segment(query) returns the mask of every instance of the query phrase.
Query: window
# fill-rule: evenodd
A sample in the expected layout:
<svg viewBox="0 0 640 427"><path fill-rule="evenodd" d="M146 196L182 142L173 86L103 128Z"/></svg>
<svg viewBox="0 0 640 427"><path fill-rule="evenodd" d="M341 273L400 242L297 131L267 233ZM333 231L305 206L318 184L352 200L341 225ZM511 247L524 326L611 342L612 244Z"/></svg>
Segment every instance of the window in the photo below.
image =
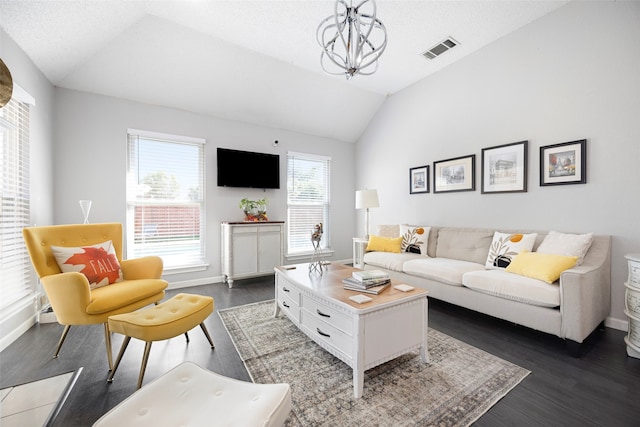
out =
<svg viewBox="0 0 640 427"><path fill-rule="evenodd" d="M328 232L330 223L329 213L330 191L330 169L331 161L329 157L301 153L289 152L287 156L287 192L288 214L288 255L304 254L313 252L313 246L311 242L311 235L316 224L323 223L324 233L321 242L321 248L326 249L330 247L330 240Z"/></svg>
<svg viewBox="0 0 640 427"><path fill-rule="evenodd" d="M162 258L166 269L186 268L204 265L205 232L204 175L204 139L185 137L129 129L128 135L127 200L127 258L135 258L150 255L156 255Z"/></svg>
<svg viewBox="0 0 640 427"><path fill-rule="evenodd" d="M22 229L30 225L29 149L29 104L19 101L15 97L0 109L0 168L2 175L0 186L1 192L0 257L0 318L4 318L27 304L33 304L34 289L30 277L30 261L22 235Z"/></svg>

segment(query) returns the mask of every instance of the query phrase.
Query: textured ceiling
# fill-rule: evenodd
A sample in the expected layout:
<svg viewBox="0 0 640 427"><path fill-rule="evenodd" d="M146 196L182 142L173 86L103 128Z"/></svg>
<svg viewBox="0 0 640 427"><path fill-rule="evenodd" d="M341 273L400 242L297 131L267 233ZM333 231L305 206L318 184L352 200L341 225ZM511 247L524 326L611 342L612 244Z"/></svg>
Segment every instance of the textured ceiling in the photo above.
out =
<svg viewBox="0 0 640 427"><path fill-rule="evenodd" d="M333 12L333 1L243 1L34 1L0 0L0 26L26 53L55 86L112 96L352 142L358 138L386 97L408 86L563 5L567 1L425 1L377 0L378 16L388 30L388 46L381 58L378 71L371 76L357 76L347 82L343 77L325 75L319 66L320 49L314 37L318 23ZM422 58L421 53L447 37L454 37L461 45L432 61Z"/></svg>

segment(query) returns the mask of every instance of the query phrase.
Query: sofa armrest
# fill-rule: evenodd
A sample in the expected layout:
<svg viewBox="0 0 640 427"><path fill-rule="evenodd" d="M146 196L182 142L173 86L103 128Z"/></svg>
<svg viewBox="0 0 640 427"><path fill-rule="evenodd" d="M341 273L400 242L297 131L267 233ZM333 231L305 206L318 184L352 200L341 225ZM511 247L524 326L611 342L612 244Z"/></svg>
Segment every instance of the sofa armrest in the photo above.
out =
<svg viewBox="0 0 640 427"><path fill-rule="evenodd" d="M562 319L561 337L580 343L605 319L610 311L611 289L611 267L610 252L611 240L610 236L599 236L594 241L582 265L567 270L562 273L560 279L560 291Z"/></svg>
<svg viewBox="0 0 640 427"><path fill-rule="evenodd" d="M157 256L148 256L139 258L127 260L122 260L120 263L123 273L124 280L151 279L160 279L163 272L163 262L161 258Z"/></svg>
<svg viewBox="0 0 640 427"><path fill-rule="evenodd" d="M86 308L91 301L91 292L88 280L84 274L77 272L67 272L42 277L41 282L57 318L59 323L65 325L84 324L83 320L86 316Z"/></svg>

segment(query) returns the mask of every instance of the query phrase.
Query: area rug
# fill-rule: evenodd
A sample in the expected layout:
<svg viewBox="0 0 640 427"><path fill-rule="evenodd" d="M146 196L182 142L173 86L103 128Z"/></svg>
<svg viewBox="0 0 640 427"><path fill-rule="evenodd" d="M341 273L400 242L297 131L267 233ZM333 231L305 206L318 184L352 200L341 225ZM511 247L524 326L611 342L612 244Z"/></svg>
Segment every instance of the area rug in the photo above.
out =
<svg viewBox="0 0 640 427"><path fill-rule="evenodd" d="M423 364L417 351L400 357L365 372L363 397L359 399L353 397L352 369L316 344L302 332L282 313L277 318L273 318L274 300L217 311L254 383L289 383L292 391L292 410L286 426L414 426L469 426L527 376L530 372L520 367L432 329L428 330L429 364Z"/></svg>

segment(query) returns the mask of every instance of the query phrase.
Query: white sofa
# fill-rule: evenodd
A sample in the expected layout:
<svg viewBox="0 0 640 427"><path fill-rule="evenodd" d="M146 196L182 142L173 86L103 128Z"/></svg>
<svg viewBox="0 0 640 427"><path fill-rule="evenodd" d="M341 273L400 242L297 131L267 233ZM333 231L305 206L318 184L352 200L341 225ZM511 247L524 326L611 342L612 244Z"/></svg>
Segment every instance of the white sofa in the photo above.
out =
<svg viewBox="0 0 640 427"><path fill-rule="evenodd" d="M567 348L572 355L579 356L582 342L600 325L604 325L604 321L610 310L610 236L593 235L592 241L580 264L562 272L558 281L551 284L500 269L487 268L485 264L496 231L515 233L537 233L532 251L536 251L549 232L496 230L475 228L425 227L428 233L428 241L423 238L426 255L406 252L395 253L381 251L367 251L363 256L364 269L385 269L392 278L407 284L427 289L430 297L460 306L566 339ZM379 226L377 235L388 238L400 236L400 225Z"/></svg>

